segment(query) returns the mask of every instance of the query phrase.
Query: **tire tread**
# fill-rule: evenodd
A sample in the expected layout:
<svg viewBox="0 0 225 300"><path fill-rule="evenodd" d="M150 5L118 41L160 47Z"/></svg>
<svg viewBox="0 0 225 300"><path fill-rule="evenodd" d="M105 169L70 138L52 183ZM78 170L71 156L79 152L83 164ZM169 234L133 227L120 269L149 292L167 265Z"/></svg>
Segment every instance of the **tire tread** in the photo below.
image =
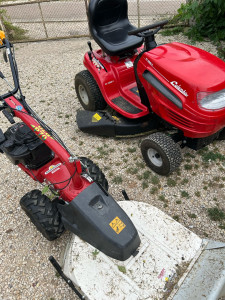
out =
<svg viewBox="0 0 225 300"><path fill-rule="evenodd" d="M86 89L89 95L88 94L89 98L91 104L88 106L88 111L89 110L91 111L102 110L106 107L106 103L98 86L96 82L91 73L87 70L84 70L80 72L75 76L75 89L79 100L84 109L87 109L87 107L84 106L80 97L79 96L78 85L79 87L79 82L86 86Z"/></svg>
<svg viewBox="0 0 225 300"><path fill-rule="evenodd" d="M42 234L45 238L49 240L53 240L59 237L63 233L64 229L63 223L62 223L60 214L59 213L55 202L50 201L50 199L39 190L33 190L23 196L20 201L20 204L22 208L29 217L31 221Z"/></svg>

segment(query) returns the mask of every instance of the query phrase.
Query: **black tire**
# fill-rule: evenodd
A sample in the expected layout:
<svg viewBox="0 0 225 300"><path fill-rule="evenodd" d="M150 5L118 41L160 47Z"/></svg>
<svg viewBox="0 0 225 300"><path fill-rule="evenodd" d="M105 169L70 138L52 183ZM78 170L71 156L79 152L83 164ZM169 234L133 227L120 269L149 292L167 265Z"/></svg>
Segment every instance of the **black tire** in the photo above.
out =
<svg viewBox="0 0 225 300"><path fill-rule="evenodd" d="M86 70L79 72L75 77L75 88L77 96L81 104L85 110L94 111L99 110L103 110L106 106L107 105L96 82L91 74L88 70Z"/></svg>
<svg viewBox="0 0 225 300"><path fill-rule="evenodd" d="M225 128L223 128L220 132L218 137L217 140L225 140Z"/></svg>
<svg viewBox="0 0 225 300"><path fill-rule="evenodd" d="M176 144L171 137L163 133L158 132L158 133L151 134L148 138L144 139L141 143L141 151L144 159L147 165L155 172L161 175L167 176L180 166L182 159L181 153L179 145Z"/></svg>
<svg viewBox="0 0 225 300"><path fill-rule="evenodd" d="M108 191L108 182L104 174L98 166L91 160L85 157L81 157L79 158L82 163L82 164L86 166L86 168L84 168L84 171L86 171L94 181L98 183L107 191Z"/></svg>
<svg viewBox="0 0 225 300"><path fill-rule="evenodd" d="M63 233L64 229L63 224L61 220L61 216L57 208L56 202L52 202L46 195L42 194L42 192L38 190L33 190L23 196L20 201L20 205L30 219L31 221L42 234L45 238L51 241L59 237Z"/></svg>

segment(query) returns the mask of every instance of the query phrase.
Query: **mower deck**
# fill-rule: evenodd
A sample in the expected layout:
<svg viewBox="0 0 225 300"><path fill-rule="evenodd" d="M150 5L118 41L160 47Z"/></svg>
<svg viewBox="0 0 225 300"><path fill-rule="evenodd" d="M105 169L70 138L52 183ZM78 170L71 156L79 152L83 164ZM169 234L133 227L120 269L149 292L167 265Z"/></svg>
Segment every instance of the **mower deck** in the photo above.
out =
<svg viewBox="0 0 225 300"><path fill-rule="evenodd" d="M117 115L111 115L107 112L102 111L94 112L83 110L77 112L76 121L77 119L77 124L80 130L86 133L102 136L113 137L125 137L146 134L152 132L156 130L156 128L158 132L162 126L159 121L157 117L153 115L150 117L149 115L145 117L137 119L128 119L124 117Z"/></svg>
<svg viewBox="0 0 225 300"><path fill-rule="evenodd" d="M74 235L67 247L64 257L63 272L85 296L85 299L97 300L127 299L131 300L146 299L180 299L184 300L199 299L203 299L214 300L225 295L225 244L203 240L158 209L145 203L140 203L131 201L124 201L119 203L132 220L138 230L141 240L141 245L134 254L130 258L123 262L108 257L83 241Z"/></svg>

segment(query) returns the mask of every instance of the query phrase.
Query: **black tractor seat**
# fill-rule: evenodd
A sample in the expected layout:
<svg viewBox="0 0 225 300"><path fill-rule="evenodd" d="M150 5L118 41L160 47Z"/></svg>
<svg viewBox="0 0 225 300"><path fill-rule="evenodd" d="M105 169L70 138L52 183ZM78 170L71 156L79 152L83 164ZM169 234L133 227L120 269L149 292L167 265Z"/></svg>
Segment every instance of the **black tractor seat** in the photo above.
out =
<svg viewBox="0 0 225 300"><path fill-rule="evenodd" d="M132 36L134 35L129 36L128 32L137 28L130 24L128 17L128 7L127 0L91 0L89 4L88 12L89 26L92 36L96 42L102 49L106 54L113 56L120 56L126 53L131 52L142 45L143 41L142 37Z"/></svg>

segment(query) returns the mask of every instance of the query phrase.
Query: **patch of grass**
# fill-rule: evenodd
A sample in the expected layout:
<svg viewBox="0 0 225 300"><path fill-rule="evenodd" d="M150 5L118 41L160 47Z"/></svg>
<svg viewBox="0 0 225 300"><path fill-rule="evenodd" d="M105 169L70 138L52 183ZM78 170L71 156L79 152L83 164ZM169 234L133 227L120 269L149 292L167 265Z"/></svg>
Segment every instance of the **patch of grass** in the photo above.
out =
<svg viewBox="0 0 225 300"><path fill-rule="evenodd" d="M189 196L188 192L187 192L183 190L182 192L181 190L181 196L184 198L188 198Z"/></svg>
<svg viewBox="0 0 225 300"><path fill-rule="evenodd" d="M189 216L187 217L193 218L197 218L197 215L193 213L191 213L187 215Z"/></svg>
<svg viewBox="0 0 225 300"><path fill-rule="evenodd" d="M222 154L218 152L208 151L206 152L204 152L201 154L203 162L215 161L220 160L218 161L224 162L225 160L225 155Z"/></svg>
<svg viewBox="0 0 225 300"><path fill-rule="evenodd" d="M175 187L177 183L176 182L174 179L170 178L168 178L167 181L167 185L170 187Z"/></svg>
<svg viewBox="0 0 225 300"><path fill-rule="evenodd" d="M142 170L145 166L146 165L142 162L137 162L136 164L138 168L142 168Z"/></svg>
<svg viewBox="0 0 225 300"><path fill-rule="evenodd" d="M142 184L142 188L144 189L148 188L149 185L148 184L146 181L143 181Z"/></svg>
<svg viewBox="0 0 225 300"><path fill-rule="evenodd" d="M195 196L200 197L201 195L200 191L196 191L195 194Z"/></svg>
<svg viewBox="0 0 225 300"><path fill-rule="evenodd" d="M177 204L181 204L183 202L181 200L177 200L176 202Z"/></svg>
<svg viewBox="0 0 225 300"><path fill-rule="evenodd" d="M153 176L151 179L151 183L155 185L158 185L160 182L159 178L157 176Z"/></svg>
<svg viewBox="0 0 225 300"><path fill-rule="evenodd" d="M172 217L174 218L173 219L178 222L179 221L179 217L180 216L176 215Z"/></svg>
<svg viewBox="0 0 225 300"><path fill-rule="evenodd" d="M145 179L148 179L149 178L151 174L150 171L145 171L142 176L144 180Z"/></svg>
<svg viewBox="0 0 225 300"><path fill-rule="evenodd" d="M136 148L132 147L131 149L130 147L128 148L127 149L128 152L132 153L136 152Z"/></svg>
<svg viewBox="0 0 225 300"><path fill-rule="evenodd" d="M8 37L9 41L18 40L28 39L27 35L26 37L27 30L25 30L19 27L14 25L8 20L6 20L6 17L3 17L3 23L5 27Z"/></svg>
<svg viewBox="0 0 225 300"><path fill-rule="evenodd" d="M133 167L127 169L127 173L132 174L133 175L138 173L138 168L131 168Z"/></svg>
<svg viewBox="0 0 225 300"><path fill-rule="evenodd" d="M164 202L168 202L167 201L164 195L159 195L159 200Z"/></svg>
<svg viewBox="0 0 225 300"><path fill-rule="evenodd" d="M220 181L221 177L220 179L220 176L214 176L212 180L214 181L218 181L216 182Z"/></svg>
<svg viewBox="0 0 225 300"><path fill-rule="evenodd" d="M106 150L102 147L97 147L97 151L99 152L100 156L100 157L107 156L109 154L107 150Z"/></svg>
<svg viewBox="0 0 225 300"><path fill-rule="evenodd" d="M192 169L192 165L188 164L185 164L184 167L185 170L191 170Z"/></svg>
<svg viewBox="0 0 225 300"><path fill-rule="evenodd" d="M96 258L99 253L100 252L96 249L92 252L93 258L93 259L97 259Z"/></svg>
<svg viewBox="0 0 225 300"><path fill-rule="evenodd" d="M224 211L218 208L219 207L215 207L213 208L209 208L208 210L208 214L211 220L216 221L220 221L225 220L225 215Z"/></svg>
<svg viewBox="0 0 225 300"><path fill-rule="evenodd" d="M188 152L189 153L185 153L184 156L187 157L191 158L195 158L196 157L192 154Z"/></svg>
<svg viewBox="0 0 225 300"><path fill-rule="evenodd" d="M182 180L181 183L183 185L187 184L187 183L190 181L186 178Z"/></svg>
<svg viewBox="0 0 225 300"><path fill-rule="evenodd" d="M116 176L112 179L113 183L117 184L121 184L123 181L122 177L120 176Z"/></svg>
<svg viewBox="0 0 225 300"><path fill-rule="evenodd" d="M225 231L225 224L222 225L222 224L218 226L220 229L224 229Z"/></svg>
<svg viewBox="0 0 225 300"><path fill-rule="evenodd" d="M158 189L157 187L152 187L150 191L151 194L157 194L155 193L159 190Z"/></svg>
<svg viewBox="0 0 225 300"><path fill-rule="evenodd" d="M178 169L174 171L178 176L181 176L181 172L180 169Z"/></svg>
<svg viewBox="0 0 225 300"><path fill-rule="evenodd" d="M118 267L119 271L125 274L126 274L126 268L123 266L119 266L118 264Z"/></svg>

